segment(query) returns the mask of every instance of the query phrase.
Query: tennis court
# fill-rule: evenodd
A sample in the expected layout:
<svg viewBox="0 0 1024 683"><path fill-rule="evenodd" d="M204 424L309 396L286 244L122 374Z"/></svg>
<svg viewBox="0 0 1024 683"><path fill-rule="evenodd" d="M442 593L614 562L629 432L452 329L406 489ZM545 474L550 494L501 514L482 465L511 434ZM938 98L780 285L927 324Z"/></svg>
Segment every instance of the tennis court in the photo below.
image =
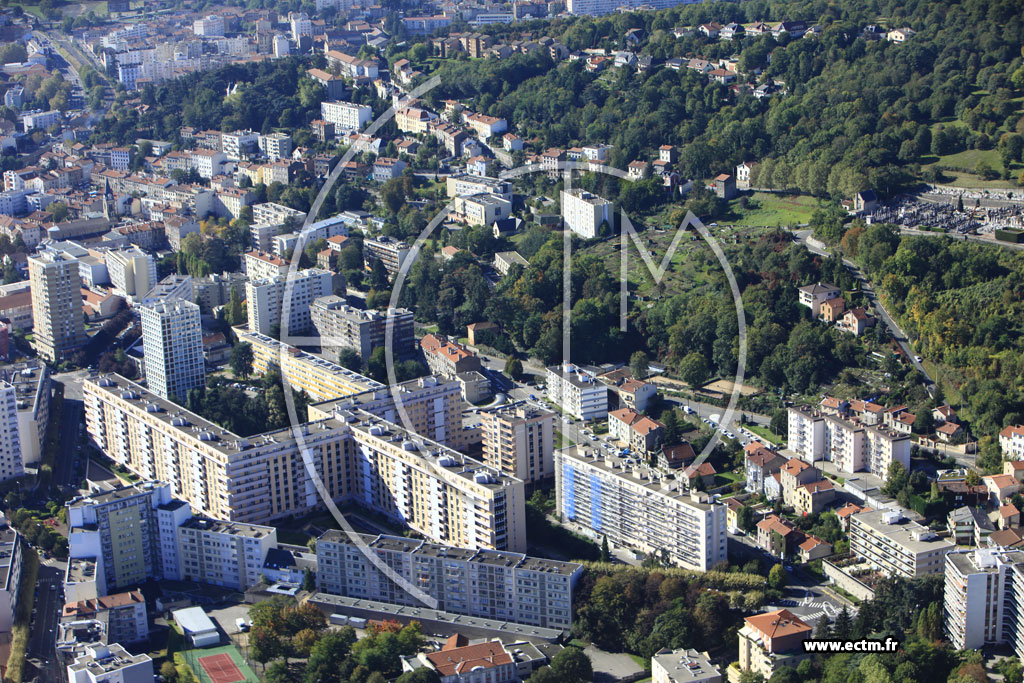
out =
<svg viewBox="0 0 1024 683"><path fill-rule="evenodd" d="M218 654L205 656L198 659L199 664L203 670L211 679L215 683L237 683L244 680L243 673L227 653Z"/></svg>
<svg viewBox="0 0 1024 683"><path fill-rule="evenodd" d="M258 683L259 679L245 662L236 647L232 645L187 651L182 652L186 661L202 683Z"/></svg>

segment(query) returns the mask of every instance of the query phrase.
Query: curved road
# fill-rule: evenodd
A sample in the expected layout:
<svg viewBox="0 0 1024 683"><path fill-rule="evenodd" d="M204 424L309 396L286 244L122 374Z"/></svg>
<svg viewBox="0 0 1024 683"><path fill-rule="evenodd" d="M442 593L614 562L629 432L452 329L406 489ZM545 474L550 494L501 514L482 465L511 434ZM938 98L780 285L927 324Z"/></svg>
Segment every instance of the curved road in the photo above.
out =
<svg viewBox="0 0 1024 683"><path fill-rule="evenodd" d="M922 364L916 358L916 353L909 343L908 337L892 317L876 294L871 283L858 265L849 259L843 258L842 262L858 282L872 304L875 314L887 327L908 360L923 377L925 386L930 395L934 395L935 384ZM812 231L805 229L792 232L797 240L804 244L811 253L823 256L833 255L826 250L814 246L807 241Z"/></svg>

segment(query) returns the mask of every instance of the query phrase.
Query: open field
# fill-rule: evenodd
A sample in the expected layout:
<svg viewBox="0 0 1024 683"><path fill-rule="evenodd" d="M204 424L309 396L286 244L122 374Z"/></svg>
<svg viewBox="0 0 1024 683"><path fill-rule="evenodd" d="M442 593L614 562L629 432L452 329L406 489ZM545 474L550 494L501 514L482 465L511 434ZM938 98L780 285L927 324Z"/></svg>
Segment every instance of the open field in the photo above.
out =
<svg viewBox="0 0 1024 683"><path fill-rule="evenodd" d="M729 396L734 390L735 384L732 380L718 379L700 388L706 391L718 392ZM761 390L751 385L741 384L739 387L739 393L743 396L748 396L761 393Z"/></svg>
<svg viewBox="0 0 1024 683"><path fill-rule="evenodd" d="M788 225L806 224L818 206L818 200L809 196L755 192L751 194L729 202L730 217L720 219L720 223L746 227L774 227ZM746 198L747 208L742 208L741 203Z"/></svg>

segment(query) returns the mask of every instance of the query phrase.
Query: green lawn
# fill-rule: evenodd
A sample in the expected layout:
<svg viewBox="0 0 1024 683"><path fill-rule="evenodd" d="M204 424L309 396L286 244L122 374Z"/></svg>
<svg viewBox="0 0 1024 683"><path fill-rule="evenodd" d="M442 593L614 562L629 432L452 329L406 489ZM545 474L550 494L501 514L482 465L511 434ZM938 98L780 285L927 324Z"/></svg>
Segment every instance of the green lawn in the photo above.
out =
<svg viewBox="0 0 1024 683"><path fill-rule="evenodd" d="M776 434L766 427L758 425L743 425L746 429L762 437L771 443L777 445L782 444L785 440L784 438Z"/></svg>
<svg viewBox="0 0 1024 683"><path fill-rule="evenodd" d="M733 200L729 202L729 213L736 218L725 218L718 222L745 227L772 227L807 223L818 205L818 199L808 196L756 192L743 198ZM741 208L741 202L746 199L747 209Z"/></svg>

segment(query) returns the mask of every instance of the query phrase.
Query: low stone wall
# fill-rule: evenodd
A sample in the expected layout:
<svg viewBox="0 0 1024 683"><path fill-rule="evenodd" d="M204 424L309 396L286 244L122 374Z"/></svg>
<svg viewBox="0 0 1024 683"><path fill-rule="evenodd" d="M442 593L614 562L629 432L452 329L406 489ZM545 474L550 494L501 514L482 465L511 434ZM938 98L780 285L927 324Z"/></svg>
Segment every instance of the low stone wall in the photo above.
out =
<svg viewBox="0 0 1024 683"><path fill-rule="evenodd" d="M842 568L827 560L823 560L822 565L825 575L833 581L834 585L840 588L861 600L869 600L874 598L874 590L853 576L848 573Z"/></svg>

